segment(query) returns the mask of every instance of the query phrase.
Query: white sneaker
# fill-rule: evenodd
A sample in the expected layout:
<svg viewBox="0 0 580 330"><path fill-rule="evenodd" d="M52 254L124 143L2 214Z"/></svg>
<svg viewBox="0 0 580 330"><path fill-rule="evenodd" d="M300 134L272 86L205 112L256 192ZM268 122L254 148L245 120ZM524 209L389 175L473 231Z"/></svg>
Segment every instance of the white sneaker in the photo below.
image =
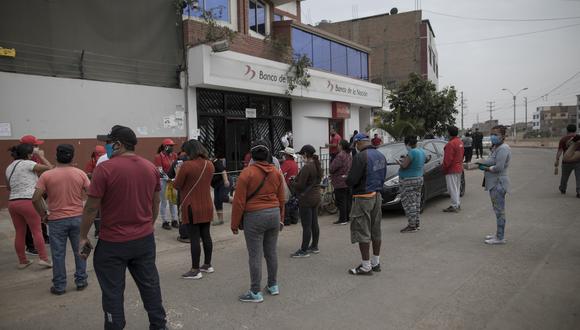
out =
<svg viewBox="0 0 580 330"><path fill-rule="evenodd" d="M505 244L506 242L506 240L504 239L500 240L495 237L493 237L493 238L485 240L485 243L488 244L492 245L501 244Z"/></svg>
<svg viewBox="0 0 580 330"><path fill-rule="evenodd" d="M38 262L38 266L39 265L46 268L51 268L53 267L51 262L46 261L42 260L39 260Z"/></svg>
<svg viewBox="0 0 580 330"><path fill-rule="evenodd" d="M497 237L496 236L495 234L490 234L485 236L485 240L489 240Z"/></svg>

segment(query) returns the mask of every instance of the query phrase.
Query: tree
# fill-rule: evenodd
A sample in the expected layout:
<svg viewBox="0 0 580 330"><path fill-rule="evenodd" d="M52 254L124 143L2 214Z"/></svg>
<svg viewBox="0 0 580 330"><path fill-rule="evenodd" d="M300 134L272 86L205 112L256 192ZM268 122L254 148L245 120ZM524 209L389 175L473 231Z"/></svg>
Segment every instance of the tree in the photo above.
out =
<svg viewBox="0 0 580 330"><path fill-rule="evenodd" d="M380 112L376 122L376 126L385 130L390 134L397 139L401 139L404 135L411 134L422 136L425 132L437 135L441 135L445 133L448 126L455 124L455 120L454 115L458 114L455 104L457 100L456 90L453 86L437 91L436 86L430 81L415 73L411 73L408 81L402 84L397 88L391 91L388 97L390 104L391 112Z"/></svg>

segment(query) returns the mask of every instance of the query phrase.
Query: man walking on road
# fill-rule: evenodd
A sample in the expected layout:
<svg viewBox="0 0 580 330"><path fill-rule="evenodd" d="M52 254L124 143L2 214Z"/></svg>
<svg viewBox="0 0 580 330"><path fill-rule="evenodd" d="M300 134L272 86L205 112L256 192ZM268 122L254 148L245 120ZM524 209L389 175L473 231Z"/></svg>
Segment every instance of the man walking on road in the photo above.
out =
<svg viewBox="0 0 580 330"><path fill-rule="evenodd" d="M472 137L473 141L473 147L475 150L477 160L478 159L483 158L483 135L480 131L479 133L479 128L475 128L475 134L474 132Z"/></svg>
<svg viewBox="0 0 580 330"><path fill-rule="evenodd" d="M460 209L460 198L461 178L463 170L464 146L462 141L458 136L458 128L452 125L448 130L450 138L444 149L444 159L442 169L445 176L447 188L451 198L451 206L443 210L445 212L452 212L457 213Z"/></svg>
<svg viewBox="0 0 580 330"><path fill-rule="evenodd" d="M83 171L71 165L74 155L74 147L69 144L62 144L57 147L56 154L57 164L55 168L43 173L38 180L32 200L37 211L43 219L48 219L48 225L52 239L50 244L53 267L53 285L50 289L51 294L60 295L66 293L66 264L65 260L67 240L70 240L75 262L76 270L74 275L77 291L84 290L87 286L86 261L79 256L79 242L81 217L83 210L83 197L90 184L88 177ZM44 208L43 197L47 193L48 215Z"/></svg>
<svg viewBox="0 0 580 330"><path fill-rule="evenodd" d="M380 259L381 236L382 200L380 192L383 186L386 174L386 166L387 162L384 155L371 145L369 138L365 134L359 133L353 139L358 151L354 159L345 183L352 188L353 200L350 216L351 220L351 240L353 244L358 243L362 259L362 264L348 271L351 275L371 275L375 272L381 272ZM372 241L373 256L371 260L369 249Z"/></svg>
<svg viewBox="0 0 580 330"><path fill-rule="evenodd" d="M96 138L106 142L106 148L109 160L98 166L94 171L81 226L81 253L86 259L91 248L87 235L98 210L101 208L101 224L99 240L95 250L94 267L102 292L102 303L105 319L105 329L121 329L125 328L124 302L125 276L127 267L139 289L143 304L149 316L150 329L166 329L166 314L162 304L161 292L158 273L155 262L156 258L156 249L154 237L154 224L159 212L160 174L152 163L134 153L137 137L130 128L116 125L108 135L100 135Z"/></svg>
<svg viewBox="0 0 580 330"><path fill-rule="evenodd" d="M568 161L563 159L562 162L561 175L561 179L559 189L562 194L566 194L568 180L573 170L575 174L576 184L576 196L580 198L580 161ZM559 145L556 157L555 167L558 167L560 162L560 158L567 148L567 143L573 139L576 135L577 127L573 124L567 125L567 130L568 134L562 137L559 142Z"/></svg>

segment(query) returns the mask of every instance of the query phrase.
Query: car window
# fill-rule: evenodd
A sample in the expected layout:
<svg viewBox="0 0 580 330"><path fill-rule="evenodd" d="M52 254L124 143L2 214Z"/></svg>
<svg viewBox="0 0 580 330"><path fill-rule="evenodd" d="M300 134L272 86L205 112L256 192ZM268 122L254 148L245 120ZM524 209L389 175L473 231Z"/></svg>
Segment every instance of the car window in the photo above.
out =
<svg viewBox="0 0 580 330"><path fill-rule="evenodd" d="M391 145L386 145L379 148L378 149L385 157L386 158L388 163L393 163L395 159L399 160L402 155L407 155L407 151L404 145L402 144L393 144Z"/></svg>
<svg viewBox="0 0 580 330"><path fill-rule="evenodd" d="M435 147L435 144L433 143L427 143L423 145L423 149L425 150L427 158L430 154L432 156L430 157L436 158L438 157L438 153Z"/></svg>
<svg viewBox="0 0 580 330"><path fill-rule="evenodd" d="M446 143L444 142L433 142L433 144L438 153L442 156L444 155L444 148Z"/></svg>

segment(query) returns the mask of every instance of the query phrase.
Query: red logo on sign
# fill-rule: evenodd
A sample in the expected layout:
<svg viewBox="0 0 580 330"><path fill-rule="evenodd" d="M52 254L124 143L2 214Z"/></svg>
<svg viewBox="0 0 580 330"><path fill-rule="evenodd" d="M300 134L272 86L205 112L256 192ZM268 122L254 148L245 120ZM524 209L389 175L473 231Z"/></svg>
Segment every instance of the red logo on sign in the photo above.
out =
<svg viewBox="0 0 580 330"><path fill-rule="evenodd" d="M251 80L256 76L256 72L254 71L250 65L246 65L246 71L244 75L247 76L249 76L250 81Z"/></svg>

